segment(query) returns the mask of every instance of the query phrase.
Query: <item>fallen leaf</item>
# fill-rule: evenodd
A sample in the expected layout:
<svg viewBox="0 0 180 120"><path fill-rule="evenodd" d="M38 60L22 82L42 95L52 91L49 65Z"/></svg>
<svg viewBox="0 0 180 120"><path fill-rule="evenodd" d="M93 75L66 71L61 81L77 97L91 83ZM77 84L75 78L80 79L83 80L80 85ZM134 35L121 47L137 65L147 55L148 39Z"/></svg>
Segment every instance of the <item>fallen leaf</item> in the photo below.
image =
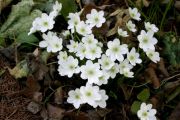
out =
<svg viewBox="0 0 180 120"><path fill-rule="evenodd" d="M174 5L176 9L177 8L179 11L180 9L180 1L178 1L176 0Z"/></svg>
<svg viewBox="0 0 180 120"><path fill-rule="evenodd" d="M145 6L146 7L148 7L150 5L150 1L146 0L137 0L136 3L137 6L141 8Z"/></svg>
<svg viewBox="0 0 180 120"><path fill-rule="evenodd" d="M57 107L54 106L50 104L47 105L48 116L49 114L49 119L54 120L61 120L64 116L64 114L62 114L66 111L64 109Z"/></svg>
<svg viewBox="0 0 180 120"><path fill-rule="evenodd" d="M100 109L97 109L97 113L102 117L104 117L113 110L109 109L103 108L98 108Z"/></svg>
<svg viewBox="0 0 180 120"><path fill-rule="evenodd" d="M88 110L87 112L89 113L87 113L90 120L101 120L101 116L94 110Z"/></svg>
<svg viewBox="0 0 180 120"><path fill-rule="evenodd" d="M37 103L32 101L32 102L29 103L27 107L28 111L29 111L34 114L36 114L41 110L41 106Z"/></svg>
<svg viewBox="0 0 180 120"><path fill-rule="evenodd" d="M1 15L1 11L13 1L11 0L0 0L0 13Z"/></svg>
<svg viewBox="0 0 180 120"><path fill-rule="evenodd" d="M62 87L59 87L56 91L54 95L55 97L54 101L55 101L56 104L62 104L63 102L64 95L63 92L64 94Z"/></svg>
<svg viewBox="0 0 180 120"><path fill-rule="evenodd" d="M148 67L145 71L145 76L146 80L151 81L152 84L155 89L159 88L160 86L160 81L157 76L156 73L155 69L151 67Z"/></svg>
<svg viewBox="0 0 180 120"><path fill-rule="evenodd" d="M41 92L34 92L33 96L33 100L37 102L41 102L43 97Z"/></svg>
<svg viewBox="0 0 180 120"><path fill-rule="evenodd" d="M169 118L169 120L179 120L180 116L180 102L179 102L176 107L171 114Z"/></svg>
<svg viewBox="0 0 180 120"><path fill-rule="evenodd" d="M158 63L159 67L158 65L158 68L165 77L169 77L169 74L165 66L164 59L162 57Z"/></svg>
<svg viewBox="0 0 180 120"><path fill-rule="evenodd" d="M44 120L48 120L48 114L47 110L43 107L40 113L40 114L43 119Z"/></svg>
<svg viewBox="0 0 180 120"><path fill-rule="evenodd" d="M70 119L71 120L90 120L90 118L89 118L87 113L79 111L78 113L73 111L68 111L64 113L65 117Z"/></svg>
<svg viewBox="0 0 180 120"><path fill-rule="evenodd" d="M17 79L20 78L27 77L28 73L29 73L29 69L27 63L27 61L25 60L23 60L17 64L13 69L8 68L9 71L11 75Z"/></svg>
<svg viewBox="0 0 180 120"><path fill-rule="evenodd" d="M39 91L41 87L38 82L39 81L35 80L33 76L28 76L27 79L26 83L26 87L23 93L26 97L31 98L33 98L36 91L37 93Z"/></svg>

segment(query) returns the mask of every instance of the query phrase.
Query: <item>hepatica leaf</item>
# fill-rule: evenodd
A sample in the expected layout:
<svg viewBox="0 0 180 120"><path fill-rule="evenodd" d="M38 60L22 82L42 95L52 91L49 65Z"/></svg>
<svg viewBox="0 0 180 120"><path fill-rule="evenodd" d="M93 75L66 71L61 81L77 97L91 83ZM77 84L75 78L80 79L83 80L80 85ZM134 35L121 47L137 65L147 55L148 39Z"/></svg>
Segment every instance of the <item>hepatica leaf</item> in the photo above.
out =
<svg viewBox="0 0 180 120"><path fill-rule="evenodd" d="M143 90L138 94L137 98L142 101L144 102L148 100L150 96L150 92L149 89L145 89Z"/></svg>
<svg viewBox="0 0 180 120"><path fill-rule="evenodd" d="M76 5L75 0L58 0L61 4L62 2L62 7L61 14L65 17L63 18L67 19L68 14L71 13L77 12L77 3Z"/></svg>

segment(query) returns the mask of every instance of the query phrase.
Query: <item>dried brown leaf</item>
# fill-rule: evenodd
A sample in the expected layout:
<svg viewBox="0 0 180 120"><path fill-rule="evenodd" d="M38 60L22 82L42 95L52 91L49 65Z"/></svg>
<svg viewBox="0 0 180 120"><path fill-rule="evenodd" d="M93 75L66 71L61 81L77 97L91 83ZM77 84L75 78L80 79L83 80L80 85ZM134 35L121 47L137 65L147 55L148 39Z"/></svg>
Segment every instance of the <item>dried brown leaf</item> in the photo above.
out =
<svg viewBox="0 0 180 120"><path fill-rule="evenodd" d="M38 113L41 109L41 106L37 103L32 101L32 102L29 103L27 107L28 111L29 111L34 114Z"/></svg>
<svg viewBox="0 0 180 120"><path fill-rule="evenodd" d="M54 120L61 120L64 116L64 114L62 114L66 111L64 109L57 107L54 106L50 104L47 105L48 116L49 114L49 119Z"/></svg>
<svg viewBox="0 0 180 120"><path fill-rule="evenodd" d="M165 66L164 59L162 57L158 63L159 67L158 65L158 68L165 77L169 77L169 74Z"/></svg>
<svg viewBox="0 0 180 120"><path fill-rule="evenodd" d="M153 85L154 88L156 89L160 87L160 81L157 76L155 69L152 67L150 67L146 69L145 72L146 75L145 76L147 80L150 80Z"/></svg>
<svg viewBox="0 0 180 120"><path fill-rule="evenodd" d="M34 92L33 96L33 100L37 102L41 102L43 97L41 92Z"/></svg>
<svg viewBox="0 0 180 120"><path fill-rule="evenodd" d="M64 93L62 87L59 87L56 91L54 95L55 96L55 100L54 98L56 104L62 104L63 103Z"/></svg>
<svg viewBox="0 0 180 120"><path fill-rule="evenodd" d="M169 118L169 120L179 120L180 116L180 102L176 107L171 114Z"/></svg>

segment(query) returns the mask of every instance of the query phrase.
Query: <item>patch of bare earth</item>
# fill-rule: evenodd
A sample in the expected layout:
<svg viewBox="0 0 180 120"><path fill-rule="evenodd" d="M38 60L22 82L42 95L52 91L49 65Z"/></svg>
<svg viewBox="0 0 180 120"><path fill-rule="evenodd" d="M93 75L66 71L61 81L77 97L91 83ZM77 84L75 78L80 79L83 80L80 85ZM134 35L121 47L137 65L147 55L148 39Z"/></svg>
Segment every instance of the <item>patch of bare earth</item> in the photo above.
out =
<svg viewBox="0 0 180 120"><path fill-rule="evenodd" d="M6 68L6 67L10 66L9 62L0 54L0 66L1 70L5 70L5 72L1 75L0 76L0 120L41 120L41 117L37 115L34 115L28 111L27 110L27 106L30 101L31 100L25 97L21 94L23 90L21 86L18 81L11 76Z"/></svg>

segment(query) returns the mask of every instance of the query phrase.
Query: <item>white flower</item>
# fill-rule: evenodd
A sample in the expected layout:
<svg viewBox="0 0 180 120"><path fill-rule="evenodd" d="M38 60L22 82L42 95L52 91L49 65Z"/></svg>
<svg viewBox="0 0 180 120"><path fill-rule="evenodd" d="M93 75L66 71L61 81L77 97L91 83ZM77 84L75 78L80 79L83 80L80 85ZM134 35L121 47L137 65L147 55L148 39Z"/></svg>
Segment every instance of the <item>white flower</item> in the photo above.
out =
<svg viewBox="0 0 180 120"><path fill-rule="evenodd" d="M131 22L133 21L129 20L126 24L127 27L129 31L134 32L138 31L136 29L136 28L135 24Z"/></svg>
<svg viewBox="0 0 180 120"><path fill-rule="evenodd" d="M101 69L109 70L115 63L114 64L114 60L113 62L109 57L104 54L103 54L101 58L101 59L98 60L98 62L101 66Z"/></svg>
<svg viewBox="0 0 180 120"><path fill-rule="evenodd" d="M150 22L145 22L145 27L147 31L153 32L155 32L153 33L158 32L159 29L157 28L155 24L150 24Z"/></svg>
<svg viewBox="0 0 180 120"><path fill-rule="evenodd" d="M160 61L159 53L154 51L155 50L148 50L147 49L146 54L150 60L151 59L153 62L158 63L156 62Z"/></svg>
<svg viewBox="0 0 180 120"><path fill-rule="evenodd" d="M66 51L60 51L58 57L57 55L58 60L58 64L62 64L63 62L67 61L68 56Z"/></svg>
<svg viewBox="0 0 180 120"><path fill-rule="evenodd" d="M118 27L118 32L119 36L126 37L130 36L129 35L128 36L127 31L123 31L122 29Z"/></svg>
<svg viewBox="0 0 180 120"><path fill-rule="evenodd" d="M113 80L116 76L116 75L119 71L119 66L116 62L114 65L115 66L110 67L112 68L108 70L105 70L106 74L108 74Z"/></svg>
<svg viewBox="0 0 180 120"><path fill-rule="evenodd" d="M53 17L49 16L45 13L42 13L41 17L38 17L33 21L32 26L29 33L27 34L29 35L37 31L46 32L47 30L51 30L54 26L55 21L54 21Z"/></svg>
<svg viewBox="0 0 180 120"><path fill-rule="evenodd" d="M93 86L89 84L85 85L87 86L82 86L80 87L80 91L83 97L83 103L87 103L92 106L95 107L97 106L96 102L97 100L101 100L101 94L99 92L99 87L97 86Z"/></svg>
<svg viewBox="0 0 180 120"><path fill-rule="evenodd" d="M93 34L92 34L82 37L82 42L87 46L94 45L98 43L97 39L95 39Z"/></svg>
<svg viewBox="0 0 180 120"><path fill-rule="evenodd" d="M100 86L103 84L107 84L108 82L109 77L111 77L106 73L105 69L103 72L102 70L103 74L101 77L100 76L98 82L94 83Z"/></svg>
<svg viewBox="0 0 180 120"><path fill-rule="evenodd" d="M74 58L71 56L70 55L67 59L67 61L62 62L59 66L58 70L60 75L65 76L66 74L69 78L73 76L74 73L79 73L80 71L78 64L78 60Z"/></svg>
<svg viewBox="0 0 180 120"><path fill-rule="evenodd" d="M108 98L107 94L106 96L106 91L104 90L100 90L99 93L101 95L101 99L96 101L96 105L102 108L105 108L106 106L106 101Z"/></svg>
<svg viewBox="0 0 180 120"><path fill-rule="evenodd" d="M76 29L77 33L82 34L80 35L84 36L88 35L92 33L91 27L88 25L83 22L85 21L82 21L78 23L76 27Z"/></svg>
<svg viewBox="0 0 180 120"><path fill-rule="evenodd" d="M83 102L82 97L82 93L81 95L80 89L76 88L75 90L72 90L68 92L69 97L68 97L67 101L68 103L72 103L76 109L80 107L80 104L84 103Z"/></svg>
<svg viewBox="0 0 180 120"><path fill-rule="evenodd" d="M80 18L78 13L69 13L68 18L69 18L68 23L68 29L71 29L71 32L74 33L74 29L80 22Z"/></svg>
<svg viewBox="0 0 180 120"><path fill-rule="evenodd" d="M58 15L62 8L62 4L57 1L56 1L54 5L53 6L53 11L51 11L49 15L54 18Z"/></svg>
<svg viewBox="0 0 180 120"><path fill-rule="evenodd" d="M54 21L53 17L49 16L45 13L42 13L40 21L38 22L41 22L37 24L39 24L39 26L38 30L42 32L46 32L47 30L51 30L54 26L55 21Z"/></svg>
<svg viewBox="0 0 180 120"><path fill-rule="evenodd" d="M77 51L78 46L78 42L73 41L75 40L70 40L70 45L67 45L67 47L69 50L69 52L73 52L76 53Z"/></svg>
<svg viewBox="0 0 180 120"><path fill-rule="evenodd" d="M106 20L104 17L104 12L103 11L99 11L99 13L96 9L92 9L90 14L87 14L86 17L87 18L86 23L89 23L91 27L95 27L94 26L98 27L98 28L102 26L102 25Z"/></svg>
<svg viewBox="0 0 180 120"><path fill-rule="evenodd" d="M131 18L135 20L140 21L141 20L140 15L140 13L139 13L137 8L133 8L133 9L129 7L129 13Z"/></svg>
<svg viewBox="0 0 180 120"><path fill-rule="evenodd" d="M133 77L134 73L132 72L131 72L129 68L125 68L122 70L122 74L126 77L133 78L134 76Z"/></svg>
<svg viewBox="0 0 180 120"><path fill-rule="evenodd" d="M70 31L68 30L66 30L62 32L63 36L66 37L70 35Z"/></svg>
<svg viewBox="0 0 180 120"><path fill-rule="evenodd" d="M126 68L130 69L130 71L133 67L126 58L124 61L120 62L119 66L120 72L120 74L123 74L123 70Z"/></svg>
<svg viewBox="0 0 180 120"><path fill-rule="evenodd" d="M109 41L107 45L108 47L108 49L106 51L106 55L110 57L111 59L111 60L115 61L117 59L119 61L123 61L124 60L124 56L122 56L128 52L128 48L126 44L124 44L120 45L120 43L119 39L115 38L117 39L112 40L114 41Z"/></svg>
<svg viewBox="0 0 180 120"><path fill-rule="evenodd" d="M155 115L157 111L155 110L157 109L152 109L152 104L147 104L146 106L146 103L142 103L140 107L140 110L138 110L137 115L140 119L141 120L156 120L156 119Z"/></svg>
<svg viewBox="0 0 180 120"><path fill-rule="evenodd" d="M87 54L87 50L85 45L81 42L80 42L78 46L76 56L80 58L80 60L83 60Z"/></svg>
<svg viewBox="0 0 180 120"><path fill-rule="evenodd" d="M42 36L44 40L39 43L39 46L43 48L47 47L47 52L56 52L61 50L62 48L62 38L60 38L56 35L57 34L49 31L46 36L46 34L43 34Z"/></svg>
<svg viewBox="0 0 180 120"><path fill-rule="evenodd" d="M138 40L140 43L139 42L139 47L145 51L145 53L148 49L152 50L156 50L155 49L154 45L157 43L157 40L154 36L153 38L153 33L149 31L147 33L143 30L142 29L140 35L137 36Z"/></svg>
<svg viewBox="0 0 180 120"><path fill-rule="evenodd" d="M85 57L88 59L94 60L94 59L102 57L101 56L102 51L100 47L95 44L93 45L86 46L87 52Z"/></svg>
<svg viewBox="0 0 180 120"><path fill-rule="evenodd" d="M99 77L101 77L103 73L102 72L100 69L100 65L98 63L94 63L94 65L92 61L88 60L86 63L86 65L81 66L81 78L84 79L88 79L88 83L90 84L95 83L97 83L99 79Z"/></svg>
<svg viewBox="0 0 180 120"><path fill-rule="evenodd" d="M132 65L135 66L137 62L139 64L143 61L138 57L140 56L139 53L137 53L134 47L133 47L130 52L127 53L127 58Z"/></svg>

